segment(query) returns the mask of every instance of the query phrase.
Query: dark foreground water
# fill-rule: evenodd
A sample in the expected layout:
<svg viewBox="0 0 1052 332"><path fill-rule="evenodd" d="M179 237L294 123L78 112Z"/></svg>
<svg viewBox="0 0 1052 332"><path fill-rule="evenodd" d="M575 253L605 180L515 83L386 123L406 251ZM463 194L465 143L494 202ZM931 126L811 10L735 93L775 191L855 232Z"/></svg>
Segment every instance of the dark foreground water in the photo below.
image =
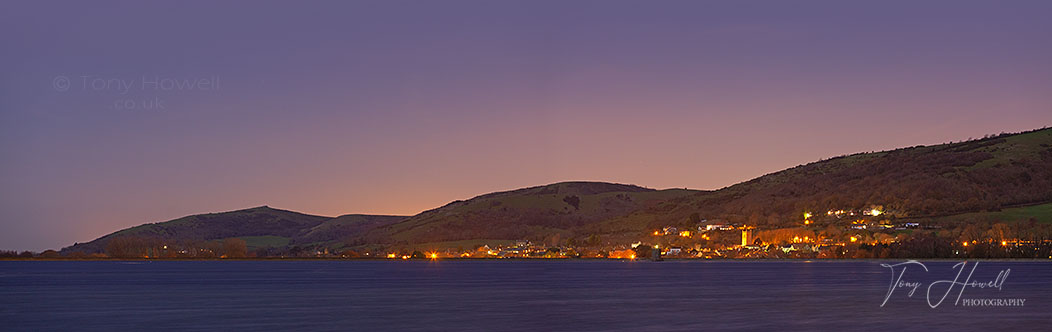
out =
<svg viewBox="0 0 1052 332"><path fill-rule="evenodd" d="M0 330L143 330L166 329L191 330L442 330L638 331L735 329L802 330L1047 330L1052 322L1052 262L980 261L971 279L988 283L1001 271L1011 269L1001 288L965 288L962 299L1026 299L1022 307L967 307L954 303L962 286L956 286L941 305L931 309L925 296L930 282L955 279L952 261L924 262L929 271L915 264L908 267L902 281L923 283L911 298L908 288L898 288L882 308L893 273L876 261L669 261L662 262L574 261L171 261L128 262L0 261ZM937 302L950 283L940 283L932 289L931 302ZM974 263L970 261L959 281L963 282Z"/></svg>

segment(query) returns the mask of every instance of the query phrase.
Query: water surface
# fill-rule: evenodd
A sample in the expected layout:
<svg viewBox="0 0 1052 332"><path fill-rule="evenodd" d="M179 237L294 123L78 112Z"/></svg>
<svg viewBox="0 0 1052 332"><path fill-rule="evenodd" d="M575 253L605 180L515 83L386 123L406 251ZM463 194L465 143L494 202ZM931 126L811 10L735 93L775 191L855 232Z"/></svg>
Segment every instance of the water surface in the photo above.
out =
<svg viewBox="0 0 1052 332"><path fill-rule="evenodd" d="M0 261L0 320L4 330L122 330L168 329L191 330L423 330L464 331L521 330L610 331L744 329L799 330L896 330L978 330L1045 329L1052 324L1052 263L1043 261L981 261L972 280L990 281L1002 270L1011 269L1001 289L966 289L963 298L1027 298L1024 307L966 307L953 305L957 290L937 309L927 306L924 288L907 298L908 289L898 289L882 308L892 274L877 261L564 261L542 260L510 261L376 261ZM924 262L930 272L911 267L903 279L926 282L955 278L954 261Z"/></svg>

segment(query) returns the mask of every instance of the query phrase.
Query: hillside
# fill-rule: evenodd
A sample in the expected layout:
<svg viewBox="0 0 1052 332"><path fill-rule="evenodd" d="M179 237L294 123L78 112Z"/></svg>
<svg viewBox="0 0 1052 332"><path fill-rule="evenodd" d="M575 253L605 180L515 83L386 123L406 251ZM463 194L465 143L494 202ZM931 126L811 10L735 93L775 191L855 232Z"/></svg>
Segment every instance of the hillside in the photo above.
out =
<svg viewBox="0 0 1052 332"><path fill-rule="evenodd" d="M580 239L596 234L611 238L636 238L667 225L689 227L703 220L745 224L769 228L792 227L800 224L804 211L855 210L879 206L887 218L926 218L930 220L985 220L1005 215L995 213L1004 208L1052 202L1052 128L1018 134L1002 135L964 142L907 148L837 157L787 169L715 191L673 190L652 190L631 186L591 183L563 183L484 195L465 201L454 202L371 233L360 241L371 243L409 244L476 239L524 239L553 244L572 238ZM580 199L579 207L568 204L567 199ZM948 218L957 215L968 218Z"/></svg>
<svg viewBox="0 0 1052 332"><path fill-rule="evenodd" d="M88 253L99 253L105 251L107 243L112 239L126 237L161 240L166 243L179 244L187 246L231 238L241 238L246 241L250 250L265 247L283 247L287 245L301 245L337 242L359 232L367 231L375 227L403 220L405 217L397 216L347 215L334 218L321 216L310 215L263 206L243 210L187 216L169 221L146 224L118 231L86 243L78 243L64 249L64 252L78 251Z"/></svg>
<svg viewBox="0 0 1052 332"><path fill-rule="evenodd" d="M134 227L64 249L64 251L102 252L111 239L129 236L187 243L206 243L234 237L244 239L250 249L275 249L266 254L295 254L301 250L348 249L374 251L392 247L457 246L525 240L552 245L575 243L631 243L664 226L696 227L702 221L750 225L764 229L800 227L804 212L858 211L877 207L882 211L881 220L919 220L950 225L972 222L991 223L1006 221L1048 221L1052 197L1052 128L1016 134L1004 134L970 141L843 156L798 166L714 191L678 189L657 190L631 185L594 182L566 182L481 195L464 201L456 201L411 217L393 216L349 215L331 218L262 207L231 212L190 216L166 222Z"/></svg>
<svg viewBox="0 0 1052 332"><path fill-rule="evenodd" d="M764 226L784 226L799 222L802 212L865 208L871 206L880 206L894 218L907 218L947 216L971 212L997 211L1003 208L1052 202L1052 130L1047 128L1018 134L1002 135L964 142L926 146L919 146L873 153L862 153L825 160L791 168L728 187L709 194L698 194L673 200L665 206L669 212L662 217L684 221L688 215L696 213L703 218L718 219Z"/></svg>
<svg viewBox="0 0 1052 332"><path fill-rule="evenodd" d="M483 195L464 201L456 201L439 208L421 213L406 220L377 230L362 238L359 242L366 243L408 244L476 239L522 239L545 240L552 243L561 243L560 239L566 239L583 234L607 231L593 228L600 222L624 216L642 210L653 208L671 199L704 192L684 189L655 190L629 185L593 182L566 182Z"/></svg>

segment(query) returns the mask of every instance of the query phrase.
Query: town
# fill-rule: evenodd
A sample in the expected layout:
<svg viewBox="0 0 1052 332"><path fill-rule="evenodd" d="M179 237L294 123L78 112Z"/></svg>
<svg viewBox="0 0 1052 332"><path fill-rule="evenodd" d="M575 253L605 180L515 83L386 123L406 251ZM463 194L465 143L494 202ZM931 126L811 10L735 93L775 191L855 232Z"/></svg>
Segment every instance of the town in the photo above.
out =
<svg viewBox="0 0 1052 332"><path fill-rule="evenodd" d="M819 212L805 211L800 213L793 227L732 223L693 216L688 226L681 223L630 234L593 234L580 238L571 238L562 243L525 239L520 240L462 241L458 243L347 246L336 244L295 245L280 247L259 245L259 237L238 237L207 241L173 242L151 237L123 236L109 240L103 253L58 252L51 249L40 253L0 251L0 258L17 259L39 258L48 259L252 259L388 259L397 260L430 259L610 259L633 260L696 259L839 259L862 258L1052 258L1052 225L1034 222L996 223L924 223L878 205L872 205L861 209L830 209ZM251 246L245 239L253 241Z"/></svg>
<svg viewBox="0 0 1052 332"><path fill-rule="evenodd" d="M484 245L469 250L455 249L419 251L396 250L384 254L388 259L493 258L576 258L639 259L672 259L830 258L956 257L973 258L1052 258L1052 243L1047 234L1002 223L994 224L984 231L975 226L945 228L940 225L928 225L914 221L894 221L881 206L873 206L863 209L830 209L821 213L801 212L798 227L765 229L752 225L726 223L702 219L693 227L668 226L657 229L635 242L619 244L604 243L597 236L589 237L585 245L571 246L550 246L523 240L507 245Z"/></svg>

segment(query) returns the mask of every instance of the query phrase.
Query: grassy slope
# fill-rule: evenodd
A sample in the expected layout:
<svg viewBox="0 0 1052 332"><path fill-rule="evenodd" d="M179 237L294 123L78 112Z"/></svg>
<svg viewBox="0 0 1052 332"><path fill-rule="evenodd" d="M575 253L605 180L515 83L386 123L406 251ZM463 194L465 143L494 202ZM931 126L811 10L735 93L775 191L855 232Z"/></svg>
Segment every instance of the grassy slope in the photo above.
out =
<svg viewBox="0 0 1052 332"><path fill-rule="evenodd" d="M778 227L794 223L802 211L835 208L859 208L872 204L884 205L892 216L909 217L928 215L950 215L947 220L1036 218L1047 223L1050 219L1049 204L1017 208L1004 208L1015 205L1052 202L1052 128L1025 133L950 144L916 147L839 157L790 168L716 191L702 191L678 189L655 190L628 185L591 182L567 182L482 195L465 201L457 201L412 217L350 215L333 218L307 215L264 207L223 213L190 216L162 223L148 224L119 231L88 243L75 245L75 249L100 252L106 239L122 235L203 240L243 237L254 247L282 245L325 245L334 246L370 244L408 245L415 244L469 244L480 239L508 240L581 237L591 234L639 234L660 225L684 224L694 212L704 219L751 223L759 219L761 226ZM565 200L569 196L580 199L576 208ZM998 212L981 213L976 211L1002 209Z"/></svg>
<svg viewBox="0 0 1052 332"><path fill-rule="evenodd" d="M973 212L941 217L930 218L929 220L942 223L949 222L972 222L976 221L989 222L1021 222L1028 221L1032 218L1038 222L1047 223L1052 223L1052 203L1047 203L1022 207L1009 208L993 212Z"/></svg>
<svg viewBox="0 0 1052 332"><path fill-rule="evenodd" d="M569 237L589 233L600 233L608 231L598 227L599 223L643 209L655 206L666 200L698 192L684 189L655 190L632 186L603 183L579 182L567 182L479 196L466 201L457 201L435 210L428 211L404 221L379 230L372 238L393 243L423 243L446 242L476 239L501 239L505 240L534 239L549 236ZM566 197L577 197L579 201L577 208L565 201Z"/></svg>
<svg viewBox="0 0 1052 332"><path fill-rule="evenodd" d="M804 211L837 208L862 208L872 204L885 206L899 216L946 215L985 210L993 210L1014 205L1042 203L1052 201L1052 129L1043 129L1025 133L956 143L914 147L874 153L863 153L829 159L770 174L708 194L686 197L668 203L670 211L665 217L677 220L690 213L699 213L705 218L747 222L754 213L762 222L770 218L785 223L796 222L794 218Z"/></svg>
<svg viewBox="0 0 1052 332"><path fill-rule="evenodd" d="M832 208L861 208L871 205L882 205L900 217L947 214L960 218L974 216L963 213L1020 204L1052 201L1052 128L1024 133L956 143L916 147L838 157L787 169L716 191L666 190L658 191L627 187L586 190L580 196L580 209L575 209L562 200L575 188L565 183L484 195L465 201L458 201L383 229L386 233L373 240L412 243L481 239L539 239L546 236L577 237L598 233L613 237L642 233L663 225L686 224L694 212L705 219L783 227L794 224L802 211ZM1005 210L998 213L983 214L984 218L1010 218L1014 213L1042 215L1037 207Z"/></svg>
<svg viewBox="0 0 1052 332"><path fill-rule="evenodd" d="M409 216L366 215L354 214L344 215L331 219L307 230L301 235L293 239L290 244L303 246L320 245L335 248L341 248L353 241L355 237L362 235L375 229L396 223L405 220Z"/></svg>
<svg viewBox="0 0 1052 332"><path fill-rule="evenodd" d="M287 246L291 240L287 237L273 236L266 235L268 236L246 236L238 237L246 242L246 247L250 250L261 248L277 248Z"/></svg>
<svg viewBox="0 0 1052 332"><path fill-rule="evenodd" d="M171 241L193 242L208 241L234 237L272 236L287 238L298 236L303 230L319 225L330 217L309 215L290 211L275 209L266 206L234 211L187 216L169 221L141 225L118 231L87 243L82 243L63 249L65 251L102 252L109 239L124 236L165 239Z"/></svg>
<svg viewBox="0 0 1052 332"><path fill-rule="evenodd" d="M193 215L164 222L145 224L118 231L87 243L80 243L62 250L67 251L103 252L108 241L114 237L129 236L163 239L167 241L188 243L197 242L217 241L228 238L242 238L250 249L273 247L283 247L289 245L331 245L355 234L405 219L405 216L346 215L334 218L310 215L265 207L258 207L249 209L220 213Z"/></svg>
<svg viewBox="0 0 1052 332"><path fill-rule="evenodd" d="M975 169L995 167L1001 165L1006 165L1014 161L1024 160L1038 155L1044 150L1048 150L1049 145L1052 144L1052 129L1047 129L1009 136L1004 138L1005 142L997 145L981 148L981 150L991 153L993 157L989 159L982 161L972 166Z"/></svg>

